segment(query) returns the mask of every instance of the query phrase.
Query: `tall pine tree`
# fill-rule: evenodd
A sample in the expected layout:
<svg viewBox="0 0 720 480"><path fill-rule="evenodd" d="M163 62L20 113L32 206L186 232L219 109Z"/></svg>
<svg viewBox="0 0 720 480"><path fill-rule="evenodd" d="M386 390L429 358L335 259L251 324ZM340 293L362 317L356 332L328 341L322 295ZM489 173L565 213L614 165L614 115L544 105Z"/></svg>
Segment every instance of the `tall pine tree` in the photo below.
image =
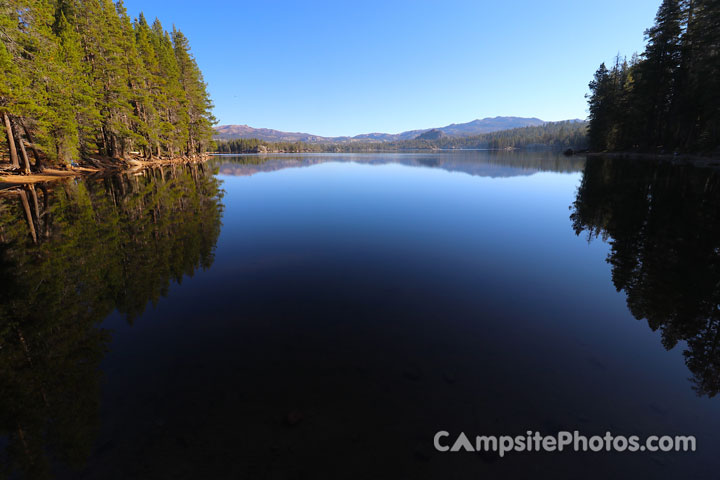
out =
<svg viewBox="0 0 720 480"><path fill-rule="evenodd" d="M41 169L46 162L62 164L92 156L123 157L138 153L146 158L202 154L211 144L213 117L205 83L190 50L188 39L177 30L170 35L156 19L151 28L142 14L133 23L121 1L103 0L4 0L0 5L0 120L5 139L0 154L13 168L26 172L32 168Z"/></svg>
<svg viewBox="0 0 720 480"><path fill-rule="evenodd" d="M646 31L647 47L640 58L608 72L604 65L599 69L590 85L591 92L588 96L590 115L589 134L593 150L621 150L634 149L653 152L685 151L720 154L720 27L720 3L716 0L664 0L658 9L655 24ZM623 80L623 89L618 89L614 78Z"/></svg>

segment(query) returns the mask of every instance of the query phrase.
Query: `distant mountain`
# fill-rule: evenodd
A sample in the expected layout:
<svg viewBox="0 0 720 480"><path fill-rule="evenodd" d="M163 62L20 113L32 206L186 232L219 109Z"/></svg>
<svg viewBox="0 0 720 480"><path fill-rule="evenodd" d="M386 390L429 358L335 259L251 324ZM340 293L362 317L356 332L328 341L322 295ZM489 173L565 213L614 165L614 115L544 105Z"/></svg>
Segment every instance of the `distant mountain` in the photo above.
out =
<svg viewBox="0 0 720 480"><path fill-rule="evenodd" d="M438 129L433 129L422 133L415 138L419 140L438 140L447 136L442 130Z"/></svg>
<svg viewBox="0 0 720 480"><path fill-rule="evenodd" d="M321 137L305 133L293 132L286 132L264 128L254 128L247 125L223 125L215 128L215 139L228 140L242 138L256 138L262 140L274 142L295 142L300 141L304 142L331 141L332 139L328 137Z"/></svg>
<svg viewBox="0 0 720 480"><path fill-rule="evenodd" d="M546 122L537 118L511 117L496 117L473 120L467 123L453 124L438 128L406 131L398 134L378 133L363 134L352 137L324 137L306 133L292 132L286 132L263 128L255 128L244 125L225 125L214 128L216 132L215 139L226 140L242 138L254 138L271 142L316 142L325 143L364 142L385 142L414 139L429 132L440 132L431 134L432 139L442 138L437 135L443 135L453 137L463 137L477 135L516 128L541 125Z"/></svg>
<svg viewBox="0 0 720 480"><path fill-rule="evenodd" d="M546 122L537 118L509 117L496 117L472 121L467 123L459 124L452 124L439 129L448 136L470 136L522 127L535 126L540 126Z"/></svg>

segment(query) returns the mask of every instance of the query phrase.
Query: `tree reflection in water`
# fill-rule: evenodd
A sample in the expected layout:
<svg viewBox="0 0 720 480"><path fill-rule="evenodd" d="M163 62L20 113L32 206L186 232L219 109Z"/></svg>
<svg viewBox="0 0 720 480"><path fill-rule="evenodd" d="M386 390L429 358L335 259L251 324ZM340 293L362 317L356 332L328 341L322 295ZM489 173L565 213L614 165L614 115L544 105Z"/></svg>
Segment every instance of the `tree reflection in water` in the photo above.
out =
<svg viewBox="0 0 720 480"><path fill-rule="evenodd" d="M611 250L607 260L612 267L612 280L617 290L626 292L628 308L636 319L646 319L652 331L660 330L664 347L668 350L685 341L684 357L692 376L693 389L701 396L714 397L720 390L720 290L720 171L675 164L625 160L613 158L589 158L571 215L576 234L587 232L589 240L599 237L609 240Z"/></svg>
<svg viewBox="0 0 720 480"><path fill-rule="evenodd" d="M154 303L167 293L172 280L181 283L183 276L211 266L221 226L222 193L219 182L204 164L153 168L134 175L127 174L96 180L73 180L36 188L29 186L3 194L0 198L0 383L0 448L0 477L50 478L53 462L79 469L91 452L99 421L101 372L99 365L109 345L110 333L99 327L104 318L117 309L131 321L142 313L149 301Z"/></svg>

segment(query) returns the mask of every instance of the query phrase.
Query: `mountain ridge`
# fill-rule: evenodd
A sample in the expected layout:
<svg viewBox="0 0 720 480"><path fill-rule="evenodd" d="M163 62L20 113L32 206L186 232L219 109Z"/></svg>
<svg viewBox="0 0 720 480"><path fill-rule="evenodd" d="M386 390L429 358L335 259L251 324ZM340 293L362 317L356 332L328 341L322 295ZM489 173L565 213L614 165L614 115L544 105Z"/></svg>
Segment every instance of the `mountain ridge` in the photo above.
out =
<svg viewBox="0 0 720 480"><path fill-rule="evenodd" d="M353 136L328 137L299 132L287 132L266 128L254 128L247 125L222 125L215 128L214 138L220 140L228 140L244 138L253 138L266 141L275 142L337 143L370 141L377 142L385 142L414 139L429 132L440 132L444 135L452 137L461 137L477 135L516 128L541 125L547 122L535 117L496 116L473 120L465 123L455 123L441 127L406 131L395 134L377 132L361 134Z"/></svg>

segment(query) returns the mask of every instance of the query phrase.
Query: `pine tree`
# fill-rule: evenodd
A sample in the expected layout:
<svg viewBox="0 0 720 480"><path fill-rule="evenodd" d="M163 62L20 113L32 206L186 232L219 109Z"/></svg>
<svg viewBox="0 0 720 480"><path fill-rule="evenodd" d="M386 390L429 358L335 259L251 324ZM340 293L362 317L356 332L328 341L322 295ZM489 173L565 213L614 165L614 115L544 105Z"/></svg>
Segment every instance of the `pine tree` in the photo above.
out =
<svg viewBox="0 0 720 480"><path fill-rule="evenodd" d="M193 155L205 150L209 145L212 134L212 126L214 122L211 112L213 106L210 100L202 74L190 52L189 42L183 33L174 28L172 36L174 49L180 74L180 81L187 101L188 121L188 136L186 146L186 154Z"/></svg>
<svg viewBox="0 0 720 480"><path fill-rule="evenodd" d="M687 138L683 139L689 146L705 150L716 148L720 145L720 2L713 0L690 0L687 9L687 40L684 44L683 53L690 57L684 64L688 94L683 97L694 107L686 120L694 124Z"/></svg>
<svg viewBox="0 0 720 480"><path fill-rule="evenodd" d="M24 173L30 173L30 165L26 150L23 126L28 118L41 118L47 114L45 106L47 95L47 86L45 73L51 62L53 46L52 38L48 29L48 6L46 2L38 1L20 1L10 0L2 5L2 19L0 23L0 34L3 38L0 61L3 65L2 87L0 87L0 104L7 141L13 167L21 168Z"/></svg>
<svg viewBox="0 0 720 480"><path fill-rule="evenodd" d="M98 154L110 157L122 157L139 150L145 157L203 153L211 143L212 127L211 105L201 73L191 55L187 38L175 31L175 42L158 21L150 27L142 14L136 22L131 21L121 0L115 3L111 0L5 0L0 3L0 122L6 138L5 147L13 167L29 173L32 155L36 169L41 169L45 161L64 163Z"/></svg>
<svg viewBox="0 0 720 480"><path fill-rule="evenodd" d="M141 62L141 70L137 72L138 84L137 88L138 92L137 98L139 109L139 114L145 127L141 134L145 137L144 148L146 157L151 157L154 149L160 156L160 136L159 127L160 123L154 99L161 94L162 77L156 52L151 42L152 33L142 12L133 26L138 55Z"/></svg>
<svg viewBox="0 0 720 480"><path fill-rule="evenodd" d="M589 84L591 93L588 97L589 109L589 122L588 135L590 148L597 151L605 150L607 147L607 139L609 131L611 127L611 81L609 73L604 63L602 63L596 72L593 79Z"/></svg>
<svg viewBox="0 0 720 480"><path fill-rule="evenodd" d="M47 136L48 153L60 161L65 163L76 157L79 151L80 139L76 110L79 100L75 90L81 85L82 80L77 78L77 73L80 68L82 56L79 44L62 10L60 10L54 26L58 41L57 49L54 55L59 61L51 63L48 72L48 114L45 119Z"/></svg>
<svg viewBox="0 0 720 480"><path fill-rule="evenodd" d="M182 151L182 146L188 134L189 124L189 117L187 113L186 100L180 78L180 72L170 36L162 27L160 22L157 18L152 25L152 42L155 49L163 79L160 89L160 94L156 96L156 105L160 118L160 135L165 149L170 156L174 156Z"/></svg>
<svg viewBox="0 0 720 480"><path fill-rule="evenodd" d="M608 77L624 78L624 87L621 95L607 93L597 75L591 84L590 107L590 127L593 149L617 149L638 148L649 151L691 151L710 152L720 147L720 27L720 3L716 0L664 0L658 11L654 26L646 31L647 46L641 59L635 59L626 67L614 68Z"/></svg>
<svg viewBox="0 0 720 480"><path fill-rule="evenodd" d="M638 97L641 107L646 116L647 131L645 135L650 142L650 146L660 146L672 143L668 136L672 98L677 94L675 88L681 60L681 47L682 17L683 11L679 0L664 0L657 13L655 25L646 31L647 46L643 55L644 60L640 66L638 76L642 95Z"/></svg>

